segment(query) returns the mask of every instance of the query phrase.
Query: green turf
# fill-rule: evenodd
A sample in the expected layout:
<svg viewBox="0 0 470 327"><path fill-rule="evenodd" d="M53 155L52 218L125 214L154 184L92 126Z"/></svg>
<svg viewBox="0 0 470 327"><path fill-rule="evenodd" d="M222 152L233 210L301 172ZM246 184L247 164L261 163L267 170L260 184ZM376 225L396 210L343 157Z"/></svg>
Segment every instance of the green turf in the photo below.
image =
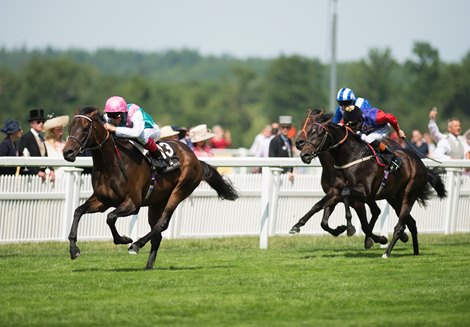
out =
<svg viewBox="0 0 470 327"><path fill-rule="evenodd" d="M146 263L148 247L143 248L139 255L129 256L125 246L116 246L109 242L78 242L82 255L76 260L70 261L67 243L0 244L0 326L309 326L470 326L470 234L451 235L420 235L421 256L412 256L411 244L398 243L390 259L381 259L384 250L377 246L367 251L362 248L363 238L297 236L269 238L269 250L260 250L258 237L195 240L164 240L156 264L157 269L149 271L143 269Z"/></svg>

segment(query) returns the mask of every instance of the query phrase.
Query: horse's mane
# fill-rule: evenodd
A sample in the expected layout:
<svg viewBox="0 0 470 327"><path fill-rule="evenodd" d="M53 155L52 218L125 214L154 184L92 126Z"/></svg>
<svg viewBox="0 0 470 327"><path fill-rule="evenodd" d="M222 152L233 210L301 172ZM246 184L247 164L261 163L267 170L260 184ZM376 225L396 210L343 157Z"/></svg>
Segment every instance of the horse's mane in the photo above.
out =
<svg viewBox="0 0 470 327"><path fill-rule="evenodd" d="M94 113L97 113L93 116L96 117L100 122L105 123L104 117L97 107L88 106L86 107L85 107L80 110L80 114L83 115L88 116Z"/></svg>
<svg viewBox="0 0 470 327"><path fill-rule="evenodd" d="M319 123L323 123L331 121L332 117L333 117L333 113L327 113L321 114L321 110L320 113L316 121Z"/></svg>

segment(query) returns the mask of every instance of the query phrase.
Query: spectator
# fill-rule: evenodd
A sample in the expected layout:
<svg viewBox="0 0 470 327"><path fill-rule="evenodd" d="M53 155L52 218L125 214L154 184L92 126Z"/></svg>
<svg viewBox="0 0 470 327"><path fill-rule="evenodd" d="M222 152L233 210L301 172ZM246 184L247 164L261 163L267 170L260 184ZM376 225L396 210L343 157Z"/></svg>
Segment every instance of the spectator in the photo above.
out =
<svg viewBox="0 0 470 327"><path fill-rule="evenodd" d="M15 142L21 138L23 132L22 131L20 124L17 120L9 119L5 121L4 126L0 130L1 132L6 134L5 138L0 144L0 156L19 156L18 150ZM15 175L17 172L17 167L0 167L0 175Z"/></svg>
<svg viewBox="0 0 470 327"><path fill-rule="evenodd" d="M31 127L30 131L26 132L20 139L18 149L20 156L31 157L47 157L48 155L44 138L41 133L43 130L45 120L44 111L43 109L34 109L30 111L29 123ZM49 178L51 182L55 181L55 173L53 168L47 167L22 167L20 171L21 174L32 175L38 175L44 182L47 177L46 169L49 168Z"/></svg>
<svg viewBox="0 0 470 327"><path fill-rule="evenodd" d="M464 133L464 137L466 141L464 152L466 153L464 155L465 159L470 159L470 129L469 129Z"/></svg>
<svg viewBox="0 0 470 327"><path fill-rule="evenodd" d="M430 120L428 126L430 134L437 143L436 148L434 152L433 157L438 160L463 159L464 157L465 146L466 142L463 136L460 135L461 131L461 124L459 119L454 117L449 119L447 127L449 134L443 134L440 132L436 122L437 113L437 109L434 108L430 111L429 116Z"/></svg>
<svg viewBox="0 0 470 327"><path fill-rule="evenodd" d="M259 134L257 134L250 148L250 151L254 156L263 158L268 157L269 157L269 146L270 142L274 136L272 133L272 129L270 125L266 125Z"/></svg>
<svg viewBox="0 0 470 327"><path fill-rule="evenodd" d="M63 157L63 149L65 145L66 141L64 139L64 128L68 125L69 121L69 116L65 115L61 116L55 117L48 119L44 124L43 130L45 134L45 143L47 151L49 157Z"/></svg>
<svg viewBox="0 0 470 327"><path fill-rule="evenodd" d="M433 141L433 140L428 132L424 132L423 134L423 138L427 144L428 146L428 156L431 157L433 156L433 153L435 150L436 145L435 144Z"/></svg>
<svg viewBox="0 0 470 327"><path fill-rule="evenodd" d="M62 116L53 117L47 120L44 124L43 130L45 134L45 144L47 151L48 157L61 158L63 157L63 149L66 143L63 137L64 135L64 128L68 125L69 121L69 116L64 115ZM60 177L63 173L63 168L54 167L56 178Z"/></svg>
<svg viewBox="0 0 470 327"><path fill-rule="evenodd" d="M188 131L186 127L178 127L174 125L171 125L172 129L178 131L179 133L178 138L181 142L186 144L189 148L193 149L193 145L191 142L190 137Z"/></svg>
<svg viewBox="0 0 470 327"><path fill-rule="evenodd" d="M405 148L407 148L416 151L420 154L421 157L425 157L429 156L429 149L428 145L425 141L420 131L416 129L412 131L411 138L411 145L407 144Z"/></svg>
<svg viewBox="0 0 470 327"><path fill-rule="evenodd" d="M191 140L191 142L194 146L193 150L197 157L210 157L214 156L211 146L207 144L207 140L209 140L215 136L215 134L210 132L207 128L207 124L202 124L194 127L190 129L189 133Z"/></svg>
<svg viewBox="0 0 470 327"><path fill-rule="evenodd" d="M292 126L292 116L279 116L279 126L280 130L279 134L272 138L270 142L269 151L269 157L293 157L293 144L292 140L287 137L288 133ZM293 168L291 167L289 168L285 168L283 172L288 174L288 180L292 182L294 181Z"/></svg>
<svg viewBox="0 0 470 327"><path fill-rule="evenodd" d="M256 135L254 140L250 148L250 153L256 157L263 158L269 157L269 147L271 139L273 138L271 125L267 125L263 127L260 133ZM252 170L253 173L259 173L261 168L257 167L253 167Z"/></svg>
<svg viewBox="0 0 470 327"><path fill-rule="evenodd" d="M277 122L272 122L271 125L271 132L273 136L273 137L277 135L278 135L279 131L279 123Z"/></svg>
<svg viewBox="0 0 470 327"><path fill-rule="evenodd" d="M160 130L160 141L178 140L179 136L179 132L174 130L171 126L167 125L165 126L163 126Z"/></svg>
<svg viewBox="0 0 470 327"><path fill-rule="evenodd" d="M213 138L211 138L209 142L212 148L219 149L224 149L228 148L231 144L232 143L231 138L231 134L229 130L224 131L224 129L219 125L214 125L211 131L215 134Z"/></svg>

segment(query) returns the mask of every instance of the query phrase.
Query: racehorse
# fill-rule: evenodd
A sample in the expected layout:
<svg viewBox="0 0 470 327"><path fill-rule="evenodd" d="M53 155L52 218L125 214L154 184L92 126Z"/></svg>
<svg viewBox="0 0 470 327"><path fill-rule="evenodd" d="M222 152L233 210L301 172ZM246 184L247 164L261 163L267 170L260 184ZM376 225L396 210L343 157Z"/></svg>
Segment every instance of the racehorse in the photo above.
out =
<svg viewBox="0 0 470 327"><path fill-rule="evenodd" d="M369 224L372 231L381 211L374 200L368 202L372 216L371 221L367 223L366 213L364 204L359 201L349 201L348 190L346 187L346 180L342 170L334 168L333 158L329 152L321 152L318 155L322 168L321 182L322 188L326 195L309 210L291 229L289 233L294 234L300 232L300 228L305 225L312 216L320 210L325 209L321 223L322 228L334 236L338 236L346 230L349 237L355 234L355 229L351 222L352 215L350 209L350 205L354 208L361 222L361 226L366 226L363 224ZM296 140L296 148L301 151L307 138L307 133L312 127L316 120L324 114L322 110L312 110L309 108L301 131ZM345 205L346 217L347 225L338 226L335 230L328 226L328 221L337 203L343 201ZM384 244L388 242L386 236L377 236L374 240L366 235L364 244L366 249L372 247L374 241ZM407 241L405 233L402 241Z"/></svg>
<svg viewBox="0 0 470 327"><path fill-rule="evenodd" d="M151 249L145 269L153 269L162 238L161 233L168 227L172 214L179 204L192 193L202 180L206 181L217 193L220 199L234 200L238 198L238 193L229 180L220 175L214 167L197 159L191 149L179 141L170 141L160 144L166 155L172 157L175 153L179 159L180 165L179 169L164 173L155 173L149 161L136 146L127 140L118 138L110 134L104 127L104 119L98 108L86 107L73 117L69 130L69 136L63 151L64 159L71 162L75 161L76 156L86 150L91 150L93 161L92 183L93 193L83 204L76 208L69 236L71 259L75 259L80 255L80 251L76 244L78 227L81 216L88 213L103 212L112 207L116 208L107 215L107 221L115 244L130 244L128 251L132 254L137 253L147 242L151 240ZM151 231L135 242L130 238L119 234L115 226L117 218L137 214L141 208L148 205L148 221Z"/></svg>
<svg viewBox="0 0 470 327"><path fill-rule="evenodd" d="M422 206L426 206L426 202L432 196L432 187L436 192L438 197L443 198L447 196L445 187L437 169L431 169L426 167L418 156L414 152L404 149L396 149L395 153L401 158L402 163L399 169L387 174L384 166L377 164L374 151L365 143L357 137L353 130L346 126L331 123L331 113L320 116L307 133L307 137L301 151L301 158L303 162L308 163L321 152L329 152L333 158L335 168L342 170L347 181L346 185L350 193L351 198L363 202L368 202L372 200L386 199L395 211L398 217L398 222L394 229L393 237L382 257L389 258L397 241L404 232L406 224L411 234L413 242L413 255L419 255L416 221L410 214L413 206L416 201ZM368 226L362 228L367 236L373 237L372 232Z"/></svg>

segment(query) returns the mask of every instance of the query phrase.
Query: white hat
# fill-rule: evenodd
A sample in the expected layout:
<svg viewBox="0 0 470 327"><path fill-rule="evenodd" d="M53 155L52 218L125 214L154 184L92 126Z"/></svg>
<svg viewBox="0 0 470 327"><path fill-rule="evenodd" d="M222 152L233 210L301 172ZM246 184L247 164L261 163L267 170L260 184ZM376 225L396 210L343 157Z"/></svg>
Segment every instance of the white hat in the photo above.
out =
<svg viewBox="0 0 470 327"><path fill-rule="evenodd" d="M65 115L61 116L58 116L47 120L44 124L43 130L45 131L51 129L58 127L64 127L68 125L69 121L69 116Z"/></svg>
<svg viewBox="0 0 470 327"><path fill-rule="evenodd" d="M177 135L179 134L179 132L172 129L171 126L167 125L165 126L163 126L160 130L160 139L165 138Z"/></svg>
<svg viewBox="0 0 470 327"><path fill-rule="evenodd" d="M198 142L207 140L215 136L215 134L210 132L207 128L207 124L202 124L194 127L190 129L189 133L191 140L192 143L196 143Z"/></svg>
<svg viewBox="0 0 470 327"><path fill-rule="evenodd" d="M279 116L279 124L282 125L291 125L292 123L292 116Z"/></svg>

